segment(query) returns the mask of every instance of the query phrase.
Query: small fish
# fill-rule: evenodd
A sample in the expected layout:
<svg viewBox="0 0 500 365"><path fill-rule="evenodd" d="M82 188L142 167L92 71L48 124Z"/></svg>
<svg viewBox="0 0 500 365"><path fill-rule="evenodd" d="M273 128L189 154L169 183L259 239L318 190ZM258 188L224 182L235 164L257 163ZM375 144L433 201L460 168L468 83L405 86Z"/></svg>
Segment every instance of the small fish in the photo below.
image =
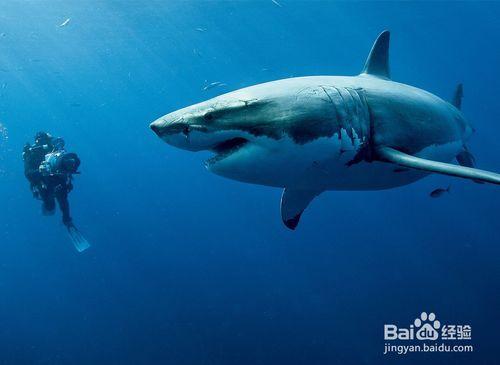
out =
<svg viewBox="0 0 500 365"><path fill-rule="evenodd" d="M198 49L194 48L193 50L193 54L199 57L202 57L202 55Z"/></svg>
<svg viewBox="0 0 500 365"><path fill-rule="evenodd" d="M283 6L276 0L271 0L275 5L281 8Z"/></svg>
<svg viewBox="0 0 500 365"><path fill-rule="evenodd" d="M206 30L206 28L199 27L194 29L197 31L200 32L205 32Z"/></svg>
<svg viewBox="0 0 500 365"><path fill-rule="evenodd" d="M226 86L226 84L219 81L215 81L203 87L203 90L206 91L216 87L219 87Z"/></svg>
<svg viewBox="0 0 500 365"><path fill-rule="evenodd" d="M1 123L0 124L0 147L4 147L2 146L7 142L9 137L8 135L8 131L6 127Z"/></svg>
<svg viewBox="0 0 500 365"><path fill-rule="evenodd" d="M62 22L59 26L59 27L63 27L69 24L69 23L71 19L72 18L68 18Z"/></svg>
<svg viewBox="0 0 500 365"><path fill-rule="evenodd" d="M437 198L441 197L444 193L450 193L450 191L451 185L446 188L447 189L439 188L434 190L428 195L433 198Z"/></svg>

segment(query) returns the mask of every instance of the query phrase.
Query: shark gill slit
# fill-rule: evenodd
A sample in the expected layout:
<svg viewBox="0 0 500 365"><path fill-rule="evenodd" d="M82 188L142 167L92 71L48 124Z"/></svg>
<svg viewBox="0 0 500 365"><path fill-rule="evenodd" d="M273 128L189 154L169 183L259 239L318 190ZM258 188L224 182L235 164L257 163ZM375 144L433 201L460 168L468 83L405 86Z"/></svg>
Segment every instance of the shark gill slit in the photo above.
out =
<svg viewBox="0 0 500 365"><path fill-rule="evenodd" d="M369 162L373 161L373 148L372 144L373 138L373 118L363 89L342 88L347 97L349 94L349 101L343 94L339 88L334 88L343 100L344 113L340 113L345 116L346 120L340 121L340 129L344 128L353 145L355 145L355 139L354 132L356 133L361 145L356 154L351 160L346 163L346 166L351 166L363 161ZM341 137L341 129L338 136Z"/></svg>

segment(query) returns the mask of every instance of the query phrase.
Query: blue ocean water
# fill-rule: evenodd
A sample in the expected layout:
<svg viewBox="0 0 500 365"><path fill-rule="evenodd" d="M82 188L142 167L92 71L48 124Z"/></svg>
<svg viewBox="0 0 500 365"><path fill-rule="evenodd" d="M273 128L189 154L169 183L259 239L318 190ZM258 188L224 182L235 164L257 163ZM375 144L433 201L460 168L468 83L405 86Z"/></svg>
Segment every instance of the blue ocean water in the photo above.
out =
<svg viewBox="0 0 500 365"><path fill-rule="evenodd" d="M296 232L287 231L279 216L280 189L238 183L211 174L202 167L206 153L190 153L165 145L147 128L150 122L165 113L244 86L292 76L315 75L353 75L359 73L374 39L384 29L392 30L391 65L393 78L450 99L457 82L465 83L464 113L477 129L469 145L482 169L500 170L498 151L500 75L500 4L491 2L320 2L270 1L205 2L183 1L3 1L0 7L0 121L9 135L0 145L0 364L353 364L420 363L498 364L500 285L498 216L499 188L436 175L400 189L375 192L327 192L311 204ZM91 250L79 255L69 242L58 217L43 217L23 175L22 147L40 129L65 138L68 149L78 153L83 161L70 198L75 222L93 244ZM383 325L387 323L409 324L423 311L434 312L443 323L471 324L474 353L384 355ZM452 192L439 199L429 199L429 191L452 184ZM228 85L203 91L207 82L221 81Z"/></svg>

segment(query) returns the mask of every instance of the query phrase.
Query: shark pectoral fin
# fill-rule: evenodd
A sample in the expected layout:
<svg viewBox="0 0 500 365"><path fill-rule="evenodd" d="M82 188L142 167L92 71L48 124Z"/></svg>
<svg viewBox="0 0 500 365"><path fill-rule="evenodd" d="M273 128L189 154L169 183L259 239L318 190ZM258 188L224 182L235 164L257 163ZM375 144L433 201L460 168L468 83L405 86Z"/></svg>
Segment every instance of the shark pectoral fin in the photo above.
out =
<svg viewBox="0 0 500 365"><path fill-rule="evenodd" d="M464 148L456 157L457 162L462 166L473 168L477 167L476 166L475 158L465 145L464 144ZM473 181L479 184L483 184L484 182L479 180L475 180Z"/></svg>
<svg viewBox="0 0 500 365"><path fill-rule="evenodd" d="M463 166L429 160L413 156L407 154L389 147L381 147L377 149L377 154L380 160L419 170L463 178L500 185L500 174Z"/></svg>
<svg viewBox="0 0 500 365"><path fill-rule="evenodd" d="M289 229L294 230L297 226L299 222L301 216L303 212L314 198L319 195L323 191L313 190L304 190L285 188L283 191L281 199L281 213L282 219L284 223Z"/></svg>
<svg viewBox="0 0 500 365"><path fill-rule="evenodd" d="M468 150L466 146L464 146L464 148L456 157L457 162L462 166L473 168L475 168L476 164L475 163L475 159L471 152Z"/></svg>

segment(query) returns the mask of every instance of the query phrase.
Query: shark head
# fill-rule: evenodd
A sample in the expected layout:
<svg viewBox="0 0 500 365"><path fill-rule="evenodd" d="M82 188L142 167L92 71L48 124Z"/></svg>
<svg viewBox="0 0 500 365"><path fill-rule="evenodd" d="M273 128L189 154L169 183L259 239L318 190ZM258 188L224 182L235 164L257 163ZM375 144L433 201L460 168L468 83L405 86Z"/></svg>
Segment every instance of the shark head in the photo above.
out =
<svg viewBox="0 0 500 365"><path fill-rule="evenodd" d="M241 89L170 113L154 121L150 127L163 141L175 147L191 151L211 151L214 155L206 161L205 165L209 171L222 176L241 181L274 186L285 186L317 161L319 151L308 149L323 148L320 143L335 143L324 150L329 157L336 155L335 148L342 149L340 138L342 134L349 135L348 139L354 146L354 139L367 135L367 115L358 111L366 109L360 97L355 98L355 90L335 90L330 87L320 86L307 80L286 79ZM348 96L352 102L346 110L345 101ZM355 115L347 115L350 110L357 111ZM338 138L331 139L336 133Z"/></svg>
<svg viewBox="0 0 500 365"><path fill-rule="evenodd" d="M270 102L261 102L257 99L254 99L233 93L217 97L167 114L153 122L150 127L163 141L175 147L195 152L200 151L211 151L214 155L206 161L205 165L209 171L224 175L226 170L233 169L237 164L244 165L246 160L244 157L257 147L257 140L259 136L258 128L260 121L266 113L266 109L270 107Z"/></svg>
<svg viewBox="0 0 500 365"><path fill-rule="evenodd" d="M241 129L244 121L250 122L253 116L252 111L255 111L255 104L251 101L219 97L178 110L165 115L150 124L150 128L165 142L175 147L195 152L205 150L211 150L223 157L230 154L234 148L246 144L251 137L248 132Z"/></svg>

